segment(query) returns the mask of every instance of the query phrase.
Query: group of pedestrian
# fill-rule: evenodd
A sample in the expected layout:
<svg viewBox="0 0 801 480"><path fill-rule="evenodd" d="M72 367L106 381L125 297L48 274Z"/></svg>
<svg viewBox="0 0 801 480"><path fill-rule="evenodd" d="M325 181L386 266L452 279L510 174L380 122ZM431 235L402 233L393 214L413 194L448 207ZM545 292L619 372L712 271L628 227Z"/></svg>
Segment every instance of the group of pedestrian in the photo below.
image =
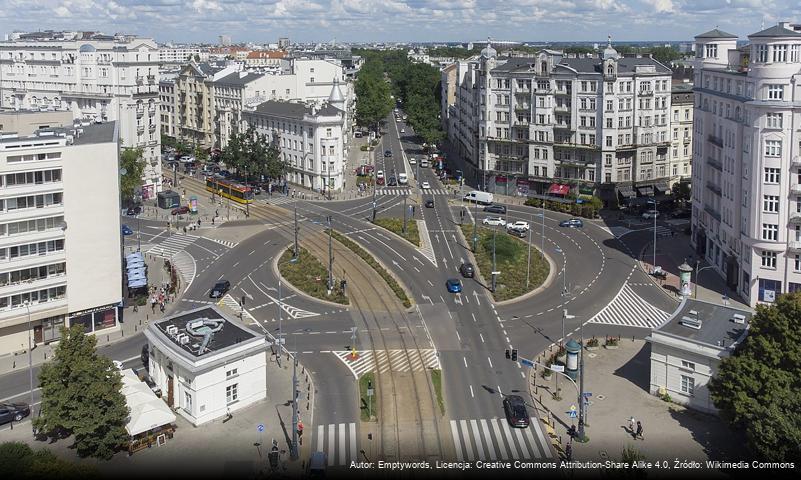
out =
<svg viewBox="0 0 801 480"><path fill-rule="evenodd" d="M643 429L641 421L635 419L632 415L629 420L629 432L635 440L639 438L644 440L643 433Z"/></svg>
<svg viewBox="0 0 801 480"><path fill-rule="evenodd" d="M158 305L161 313L165 312L165 304L171 300L171 295L168 290L166 286L157 287L155 286L151 286L150 301L152 313L155 313L156 306Z"/></svg>

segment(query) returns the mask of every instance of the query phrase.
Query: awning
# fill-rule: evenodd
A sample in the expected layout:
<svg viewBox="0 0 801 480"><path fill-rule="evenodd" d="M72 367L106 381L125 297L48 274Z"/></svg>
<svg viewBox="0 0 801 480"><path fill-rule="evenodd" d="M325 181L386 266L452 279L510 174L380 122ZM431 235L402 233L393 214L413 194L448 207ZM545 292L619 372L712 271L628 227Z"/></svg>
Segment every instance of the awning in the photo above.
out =
<svg viewBox="0 0 801 480"><path fill-rule="evenodd" d="M653 195L653 186L649 185L647 186L638 186L637 188L641 196L649 196Z"/></svg>
<svg viewBox="0 0 801 480"><path fill-rule="evenodd" d="M122 392L125 397L130 413L126 427L128 434L132 436L175 422L176 417L164 401L160 400L145 383L140 381L134 374L132 370L128 369L122 372Z"/></svg>
<svg viewBox="0 0 801 480"><path fill-rule="evenodd" d="M135 252L137 253L132 253L128 255L125 257L127 261L137 260L135 259L143 260L144 258L141 252Z"/></svg>
<svg viewBox="0 0 801 480"><path fill-rule="evenodd" d="M548 191L549 194L565 195L569 194L570 188L568 185L558 184L551 184L551 185Z"/></svg>
<svg viewBox="0 0 801 480"><path fill-rule="evenodd" d="M660 181L655 184L654 187L656 190L662 193L666 193L671 190L670 189L670 188L667 181Z"/></svg>
<svg viewBox="0 0 801 480"><path fill-rule="evenodd" d="M147 286L147 281L144 279L139 279L131 281L128 284L128 288L142 288Z"/></svg>
<svg viewBox="0 0 801 480"><path fill-rule="evenodd" d="M636 196L636 194L634 190L631 186L627 185L622 185L617 187L618 194L619 194L625 198L632 198Z"/></svg>

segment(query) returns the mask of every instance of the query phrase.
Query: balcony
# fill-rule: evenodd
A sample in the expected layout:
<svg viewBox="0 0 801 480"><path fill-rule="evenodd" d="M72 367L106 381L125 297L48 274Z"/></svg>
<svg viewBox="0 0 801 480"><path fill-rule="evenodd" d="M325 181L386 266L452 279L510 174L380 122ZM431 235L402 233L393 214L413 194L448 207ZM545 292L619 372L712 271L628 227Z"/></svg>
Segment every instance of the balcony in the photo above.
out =
<svg viewBox="0 0 801 480"><path fill-rule="evenodd" d="M788 241L787 244L788 249L792 251L797 251L795 252L801 251L801 241L797 240L792 240L794 241Z"/></svg>
<svg viewBox="0 0 801 480"><path fill-rule="evenodd" d="M596 145L565 142L554 142L553 145L554 147L565 148L579 149L598 150L601 148Z"/></svg>
<svg viewBox="0 0 801 480"><path fill-rule="evenodd" d="M154 116L155 115L157 110L156 109L155 107L150 107L148 110L148 112L150 116Z"/></svg>
<svg viewBox="0 0 801 480"><path fill-rule="evenodd" d="M156 130L156 126L157 127L155 123L151 123L149 126L149 131L152 132Z"/></svg>
<svg viewBox="0 0 801 480"><path fill-rule="evenodd" d="M135 79L137 85L143 85L145 81L143 76L137 76Z"/></svg>
<svg viewBox="0 0 801 480"><path fill-rule="evenodd" d="M722 172L722 163L714 158L708 157L707 160L707 164L713 168L717 170Z"/></svg>
<svg viewBox="0 0 801 480"><path fill-rule="evenodd" d="M708 135L707 140L711 143L712 143L720 148L723 148L723 143L722 138L712 135Z"/></svg>
<svg viewBox="0 0 801 480"><path fill-rule="evenodd" d="M721 196L722 194L721 188L717 185L711 182L707 182L706 185L707 189L708 189L718 196Z"/></svg>
<svg viewBox="0 0 801 480"><path fill-rule="evenodd" d="M553 92L557 95L572 95L572 91L569 89L558 89Z"/></svg>
<svg viewBox="0 0 801 480"><path fill-rule="evenodd" d="M155 75L147 75L147 80L149 84L155 84L156 82L156 80Z"/></svg>
<svg viewBox="0 0 801 480"><path fill-rule="evenodd" d="M567 105L563 104L561 105L557 105L554 107L554 111L557 112L569 112L570 110L570 105Z"/></svg>
<svg viewBox="0 0 801 480"><path fill-rule="evenodd" d="M718 221L720 221L721 217L720 213L711 206L709 205L705 205L704 208L705 212L709 214L711 216Z"/></svg>
<svg viewBox="0 0 801 480"><path fill-rule="evenodd" d="M571 129L571 124L567 123L555 123L553 126L554 129Z"/></svg>
<svg viewBox="0 0 801 480"><path fill-rule="evenodd" d="M801 184L792 184L790 188L791 193L798 195L801 195Z"/></svg>
<svg viewBox="0 0 801 480"><path fill-rule="evenodd" d="M797 155L791 158L791 166L794 167L801 167L801 155Z"/></svg>
<svg viewBox="0 0 801 480"><path fill-rule="evenodd" d="M801 224L801 213L799 212L791 212L789 220L790 224L796 225Z"/></svg>
<svg viewBox="0 0 801 480"><path fill-rule="evenodd" d="M141 118L144 114L144 108L137 108L136 110L136 114L137 118Z"/></svg>
<svg viewBox="0 0 801 480"><path fill-rule="evenodd" d="M531 107L531 105L527 103L519 103L515 105L514 109L520 111L530 111Z"/></svg>
<svg viewBox="0 0 801 480"><path fill-rule="evenodd" d="M654 93L653 90L640 90L638 93L639 96L653 96Z"/></svg>
<svg viewBox="0 0 801 480"><path fill-rule="evenodd" d="M140 135L144 133L145 129L145 127L141 125L137 126L137 133Z"/></svg>

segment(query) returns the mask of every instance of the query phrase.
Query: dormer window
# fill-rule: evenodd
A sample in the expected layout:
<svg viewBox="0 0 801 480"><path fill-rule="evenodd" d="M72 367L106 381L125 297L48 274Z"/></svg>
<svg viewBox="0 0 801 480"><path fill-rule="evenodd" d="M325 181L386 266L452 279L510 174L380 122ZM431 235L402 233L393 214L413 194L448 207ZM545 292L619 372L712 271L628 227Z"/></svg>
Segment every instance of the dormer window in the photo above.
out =
<svg viewBox="0 0 801 480"><path fill-rule="evenodd" d="M709 44L705 45L705 57L708 58L717 58L718 56L718 45L716 44Z"/></svg>
<svg viewBox="0 0 801 480"><path fill-rule="evenodd" d="M782 63L786 62L787 58L787 49L788 51L787 45L773 45L773 63L779 62L783 62Z"/></svg>
<svg viewBox="0 0 801 480"><path fill-rule="evenodd" d="M610 64L607 68L607 74L611 76L612 75L614 75L614 66Z"/></svg>

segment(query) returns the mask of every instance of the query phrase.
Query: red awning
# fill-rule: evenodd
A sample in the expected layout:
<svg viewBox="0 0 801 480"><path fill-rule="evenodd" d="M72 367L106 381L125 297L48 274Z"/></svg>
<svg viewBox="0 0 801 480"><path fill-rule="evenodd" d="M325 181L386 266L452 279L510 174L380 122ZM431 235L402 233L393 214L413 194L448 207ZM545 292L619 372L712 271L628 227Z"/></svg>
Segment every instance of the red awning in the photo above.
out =
<svg viewBox="0 0 801 480"><path fill-rule="evenodd" d="M548 192L549 194L566 195L569 193L570 188L568 185L556 184L552 184L549 189Z"/></svg>

